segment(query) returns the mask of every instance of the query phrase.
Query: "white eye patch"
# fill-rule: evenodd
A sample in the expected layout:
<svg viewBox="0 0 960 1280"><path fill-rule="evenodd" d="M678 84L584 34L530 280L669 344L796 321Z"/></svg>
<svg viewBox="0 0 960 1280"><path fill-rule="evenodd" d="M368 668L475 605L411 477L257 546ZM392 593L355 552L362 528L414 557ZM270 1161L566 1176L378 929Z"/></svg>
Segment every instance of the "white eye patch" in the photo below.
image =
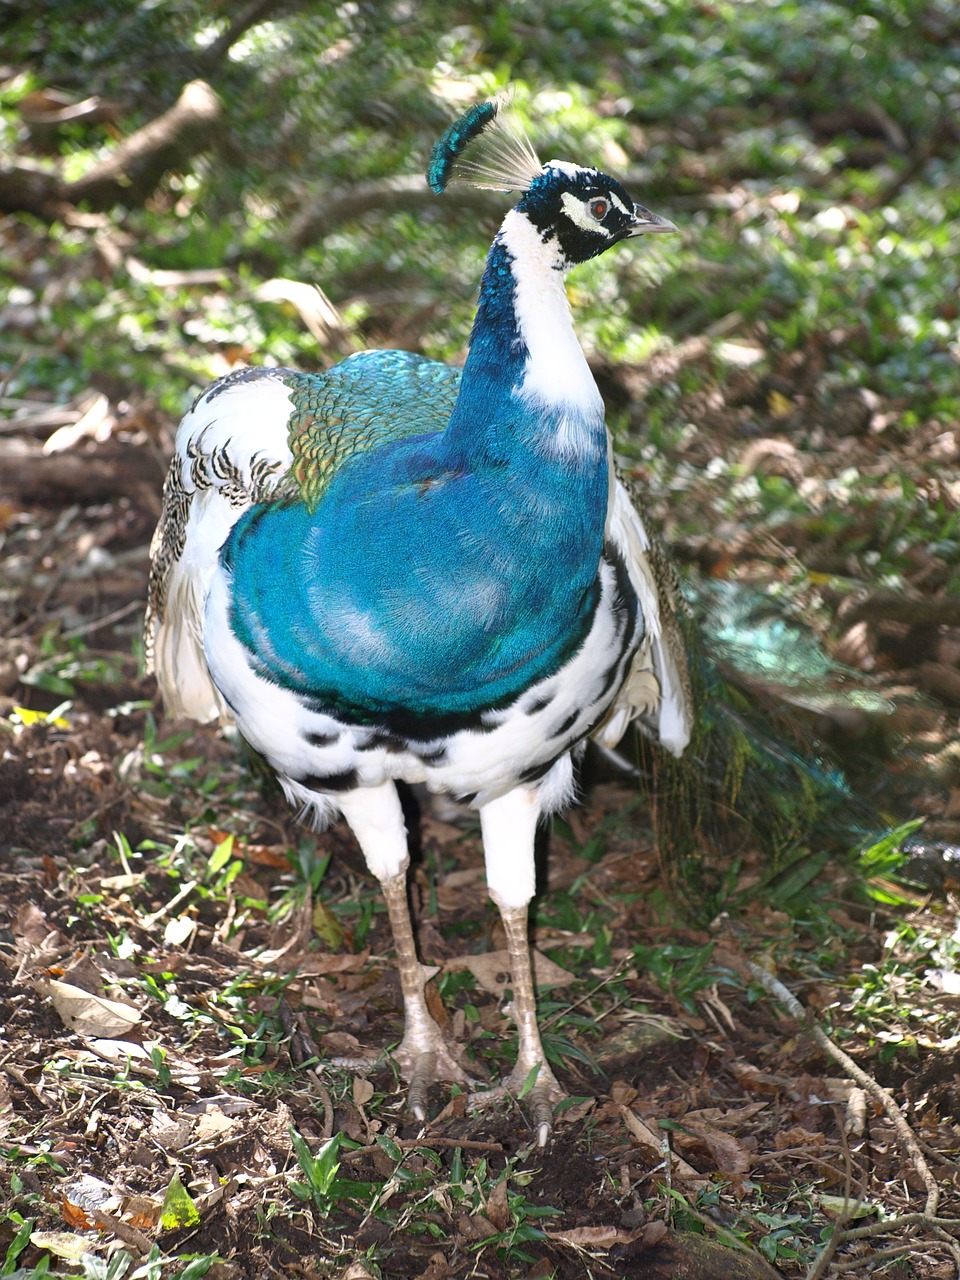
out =
<svg viewBox="0 0 960 1280"><path fill-rule="evenodd" d="M563 192L561 196L561 204L565 214L572 222L583 230L611 238L613 234L589 214L582 200L569 192Z"/></svg>

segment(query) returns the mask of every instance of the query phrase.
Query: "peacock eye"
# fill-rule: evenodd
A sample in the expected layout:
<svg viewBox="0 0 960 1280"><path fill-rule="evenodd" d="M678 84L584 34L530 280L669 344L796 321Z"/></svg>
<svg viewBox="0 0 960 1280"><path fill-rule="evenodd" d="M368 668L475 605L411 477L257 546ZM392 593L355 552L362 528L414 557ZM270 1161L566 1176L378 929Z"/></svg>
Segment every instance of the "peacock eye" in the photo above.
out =
<svg viewBox="0 0 960 1280"><path fill-rule="evenodd" d="M598 221L602 221L608 212L610 207L609 201L601 196L590 200L587 207L591 217Z"/></svg>

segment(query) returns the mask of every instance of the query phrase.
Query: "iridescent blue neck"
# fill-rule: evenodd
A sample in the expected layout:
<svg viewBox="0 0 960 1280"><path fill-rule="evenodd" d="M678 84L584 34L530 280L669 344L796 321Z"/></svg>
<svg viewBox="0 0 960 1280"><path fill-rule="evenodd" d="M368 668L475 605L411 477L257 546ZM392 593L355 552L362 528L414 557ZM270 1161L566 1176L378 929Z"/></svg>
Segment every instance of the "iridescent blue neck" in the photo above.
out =
<svg viewBox="0 0 960 1280"><path fill-rule="evenodd" d="M606 469L606 435L602 402L574 332L563 284L564 263L555 240L544 238L522 213L512 210L491 247L481 285L478 309L458 399L445 435L447 445L475 461L486 454L516 464L518 450L539 459L561 460L587 470Z"/></svg>

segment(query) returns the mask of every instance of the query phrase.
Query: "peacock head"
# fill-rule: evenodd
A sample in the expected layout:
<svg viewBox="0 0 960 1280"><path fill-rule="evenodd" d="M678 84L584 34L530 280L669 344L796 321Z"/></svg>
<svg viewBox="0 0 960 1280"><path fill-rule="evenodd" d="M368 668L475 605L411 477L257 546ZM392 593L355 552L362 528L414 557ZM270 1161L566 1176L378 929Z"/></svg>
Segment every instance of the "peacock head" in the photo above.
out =
<svg viewBox="0 0 960 1280"><path fill-rule="evenodd" d="M543 165L528 139L507 122L501 98L472 107L448 128L433 148L427 173L428 184L438 195L453 181L484 189L520 191L522 196L516 208L533 224L543 241L557 241L558 266L569 267L591 259L622 240L647 233L676 232L673 222L632 201L624 187L615 179L598 170L555 159Z"/></svg>
<svg viewBox="0 0 960 1280"><path fill-rule="evenodd" d="M565 264L571 266L594 257L619 241L649 232L668 232L678 230L672 222L635 203L617 180L595 169L554 160L543 166L523 195L517 207L535 225L544 240L555 235Z"/></svg>

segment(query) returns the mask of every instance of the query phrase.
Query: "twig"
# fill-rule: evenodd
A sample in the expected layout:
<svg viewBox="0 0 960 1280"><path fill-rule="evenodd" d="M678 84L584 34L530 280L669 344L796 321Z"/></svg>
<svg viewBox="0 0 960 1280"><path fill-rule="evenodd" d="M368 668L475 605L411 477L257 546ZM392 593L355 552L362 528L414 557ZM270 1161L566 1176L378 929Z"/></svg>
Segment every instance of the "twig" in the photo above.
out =
<svg viewBox="0 0 960 1280"><path fill-rule="evenodd" d="M324 1118L322 1133L323 1141L327 1141L333 1136L334 1128L334 1109L330 1093L322 1081L317 1071L310 1069L307 1073L312 1083L314 1090L318 1093L323 1106Z"/></svg>
<svg viewBox="0 0 960 1280"><path fill-rule="evenodd" d="M135 600L109 614L76 627L62 633L62 638L67 640L84 636L112 625L130 614L144 608L141 600Z"/></svg>
<svg viewBox="0 0 960 1280"><path fill-rule="evenodd" d="M129 1247L135 1248L142 1258L149 1254L154 1242L144 1233L124 1221L120 1217L91 1208L85 1208L84 1213L92 1219L103 1230L111 1231Z"/></svg>
<svg viewBox="0 0 960 1280"><path fill-rule="evenodd" d="M0 402L4 401L9 386L15 375L26 361L26 353L21 351L18 355L10 369L6 371L0 383Z"/></svg>
<svg viewBox="0 0 960 1280"><path fill-rule="evenodd" d="M806 1026L822 1049L840 1065L847 1074L879 1103L893 1125L900 1142L927 1190L925 1211L905 1214L857 1228L849 1228L841 1221L805 1275L804 1280L821 1280L839 1245L880 1235L896 1235L913 1226L926 1226L948 1244L960 1274L960 1249L953 1233L960 1231L960 1219L939 1218L936 1213L939 1197L939 1189L918 1142L899 1108L887 1092L832 1041L823 1029L813 1021L800 1002L779 979L749 959L744 961L751 976L788 1010L792 1017ZM879 1257L898 1256L904 1252L904 1245L872 1256L871 1263Z"/></svg>
<svg viewBox="0 0 960 1280"><path fill-rule="evenodd" d="M950 1235L945 1228L939 1226L935 1228L935 1234L946 1243L952 1255L958 1276L960 1276L960 1245L954 1237Z"/></svg>
<svg viewBox="0 0 960 1280"><path fill-rule="evenodd" d="M841 606L840 613L846 625L859 621L895 621L908 622L915 625L960 625L960 601L955 597L928 599L912 598L901 593L878 591L868 596L852 602L846 607Z"/></svg>
<svg viewBox="0 0 960 1280"><path fill-rule="evenodd" d="M866 1239L876 1235L899 1231L908 1227L924 1225L931 1227L938 1231L960 1231L960 1219L943 1218L929 1215L923 1212L910 1212L902 1215L868 1224L862 1227L846 1229L844 1233L846 1240Z"/></svg>
<svg viewBox="0 0 960 1280"><path fill-rule="evenodd" d="M441 1137L434 1135L428 1135L423 1138L395 1140L397 1146L403 1149L409 1148L414 1149L425 1147L459 1148L466 1150L499 1152L503 1150L502 1143L496 1142Z"/></svg>
<svg viewBox="0 0 960 1280"><path fill-rule="evenodd" d="M541 1023L541 1030L549 1027L562 1017L566 1017L570 1012L587 1002L604 987L617 980L628 966L633 957L628 956L623 958L612 972L597 983L578 1000L569 1005L565 1005L563 1009ZM613 1010L609 1010L603 1016L607 1016Z"/></svg>
<svg viewBox="0 0 960 1280"><path fill-rule="evenodd" d="M819 1280L824 1275L829 1264L841 1242L844 1233L842 1227L838 1226L827 1241L804 1276L804 1280Z"/></svg>
<svg viewBox="0 0 960 1280"><path fill-rule="evenodd" d="M465 1151L500 1153L504 1149L502 1143L449 1138L436 1136L426 1136L421 1138L411 1139L394 1139L395 1145L403 1151L411 1151L436 1148L453 1149L459 1148ZM340 1159L347 1163L380 1150L377 1144L371 1144L340 1153Z"/></svg>
<svg viewBox="0 0 960 1280"><path fill-rule="evenodd" d="M839 1269L844 1273L864 1270L869 1268L872 1275L877 1263L884 1261L902 1257L906 1254L913 1252L914 1246L910 1243L902 1243L872 1252L868 1255L845 1262Z"/></svg>
<svg viewBox="0 0 960 1280"><path fill-rule="evenodd" d="M812 1021L804 1007L782 982L760 966L747 959L746 964L751 976L782 1004L796 1020L806 1025L817 1042L844 1070L854 1080L878 1102L891 1121L902 1146L912 1162L927 1191L924 1215L927 1220L935 1219L939 1198L939 1188L916 1139L899 1108L887 1092L847 1054L837 1046L817 1023Z"/></svg>
<svg viewBox="0 0 960 1280"><path fill-rule="evenodd" d="M831 1235L809 1269L804 1280L818 1280L825 1274L828 1265L842 1241L847 1238L845 1234L845 1223L850 1220L850 1206L861 1202L862 1197L852 1197L853 1183L853 1167L850 1147L846 1130L842 1124L838 1126L843 1146L844 1166L844 1211L841 1221ZM839 1108L834 1108L835 1116Z"/></svg>

